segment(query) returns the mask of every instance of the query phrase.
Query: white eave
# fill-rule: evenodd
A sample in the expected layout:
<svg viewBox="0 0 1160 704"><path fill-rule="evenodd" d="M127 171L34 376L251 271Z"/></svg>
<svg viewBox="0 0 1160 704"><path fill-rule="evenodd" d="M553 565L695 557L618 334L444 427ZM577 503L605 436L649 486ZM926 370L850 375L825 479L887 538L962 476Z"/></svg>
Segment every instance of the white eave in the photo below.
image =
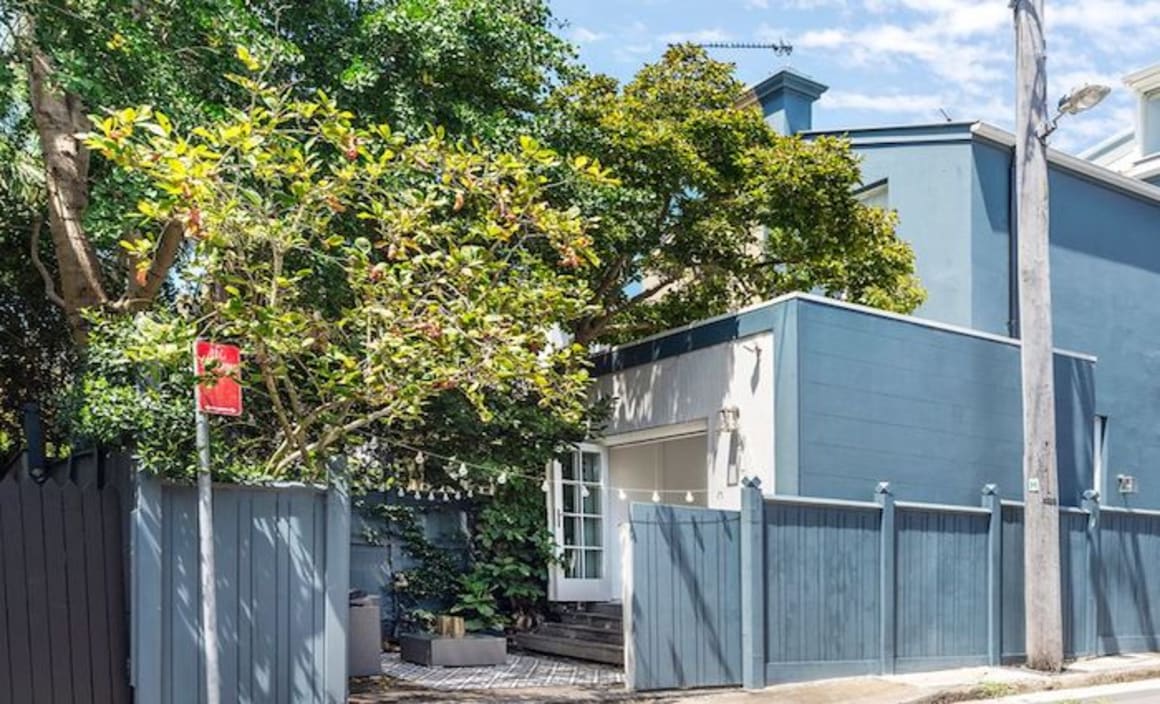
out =
<svg viewBox="0 0 1160 704"><path fill-rule="evenodd" d="M1049 163L1063 169L1095 182L1100 183L1151 202L1160 204L1160 188L1138 179L1120 174L1080 158L1049 148L1047 152ZM984 122L977 122L972 125L971 132L980 138L1011 149L1015 148L1015 136L1009 132Z"/></svg>

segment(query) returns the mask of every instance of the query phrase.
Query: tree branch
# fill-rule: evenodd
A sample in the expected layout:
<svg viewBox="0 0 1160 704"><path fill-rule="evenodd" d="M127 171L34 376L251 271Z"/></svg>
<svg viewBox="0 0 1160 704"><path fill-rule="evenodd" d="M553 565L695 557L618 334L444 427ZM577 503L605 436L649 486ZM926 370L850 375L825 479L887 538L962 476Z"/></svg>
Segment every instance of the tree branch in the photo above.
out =
<svg viewBox="0 0 1160 704"><path fill-rule="evenodd" d="M39 273L44 283L46 297L53 303L67 311L67 306L64 300L57 294L52 276L40 258L38 251L41 231L43 224L43 218L37 214L34 219L30 241L30 252L32 261Z"/></svg>
<svg viewBox="0 0 1160 704"><path fill-rule="evenodd" d="M176 259L184 238L184 225L176 218L170 220L164 227L146 274L144 283L139 283L135 276L130 276L130 282L125 295L116 307L138 310L148 305L157 295ZM138 262L131 258L131 265L135 269Z"/></svg>

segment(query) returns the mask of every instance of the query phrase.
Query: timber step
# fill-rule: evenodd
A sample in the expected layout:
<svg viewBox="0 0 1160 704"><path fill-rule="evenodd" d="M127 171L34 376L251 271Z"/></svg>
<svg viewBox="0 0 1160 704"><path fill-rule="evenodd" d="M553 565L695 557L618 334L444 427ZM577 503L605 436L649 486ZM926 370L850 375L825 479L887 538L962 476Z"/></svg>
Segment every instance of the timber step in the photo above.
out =
<svg viewBox="0 0 1160 704"><path fill-rule="evenodd" d="M556 605L549 616L550 620L542 624L533 631L515 636L516 645L530 651L617 665L623 665L623 630L621 605L613 603L586 603L570 606Z"/></svg>
<svg viewBox="0 0 1160 704"><path fill-rule="evenodd" d="M587 626L605 630L622 631L622 621L620 617L582 611L564 611L557 614L559 621L563 623Z"/></svg>
<svg viewBox="0 0 1160 704"><path fill-rule="evenodd" d="M518 634L515 637L516 644L529 651L615 665L623 665L623 648L619 645L580 640L573 638L541 635L537 632Z"/></svg>
<svg viewBox="0 0 1160 704"><path fill-rule="evenodd" d="M576 624L556 622L546 622L536 629L535 634L542 635L570 638L574 640L621 645L623 641L623 629L615 629Z"/></svg>

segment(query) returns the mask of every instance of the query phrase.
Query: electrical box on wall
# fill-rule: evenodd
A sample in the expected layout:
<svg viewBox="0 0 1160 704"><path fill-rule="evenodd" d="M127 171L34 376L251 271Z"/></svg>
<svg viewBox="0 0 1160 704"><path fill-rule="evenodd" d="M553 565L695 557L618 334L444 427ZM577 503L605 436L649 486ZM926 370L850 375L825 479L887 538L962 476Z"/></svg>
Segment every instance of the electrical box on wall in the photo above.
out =
<svg viewBox="0 0 1160 704"><path fill-rule="evenodd" d="M1119 493L1124 494L1132 494L1137 493L1137 484L1135 476L1121 474L1117 476L1117 484Z"/></svg>

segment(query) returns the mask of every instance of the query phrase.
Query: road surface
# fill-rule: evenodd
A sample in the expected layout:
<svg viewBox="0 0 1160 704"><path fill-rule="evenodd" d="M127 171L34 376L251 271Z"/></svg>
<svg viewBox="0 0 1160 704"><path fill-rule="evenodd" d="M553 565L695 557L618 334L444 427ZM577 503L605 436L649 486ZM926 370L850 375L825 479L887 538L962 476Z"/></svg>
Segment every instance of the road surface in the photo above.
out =
<svg viewBox="0 0 1160 704"><path fill-rule="evenodd" d="M995 704L1160 704L1160 678L1144 681L1078 689L1073 689L1014 696L991 700Z"/></svg>

